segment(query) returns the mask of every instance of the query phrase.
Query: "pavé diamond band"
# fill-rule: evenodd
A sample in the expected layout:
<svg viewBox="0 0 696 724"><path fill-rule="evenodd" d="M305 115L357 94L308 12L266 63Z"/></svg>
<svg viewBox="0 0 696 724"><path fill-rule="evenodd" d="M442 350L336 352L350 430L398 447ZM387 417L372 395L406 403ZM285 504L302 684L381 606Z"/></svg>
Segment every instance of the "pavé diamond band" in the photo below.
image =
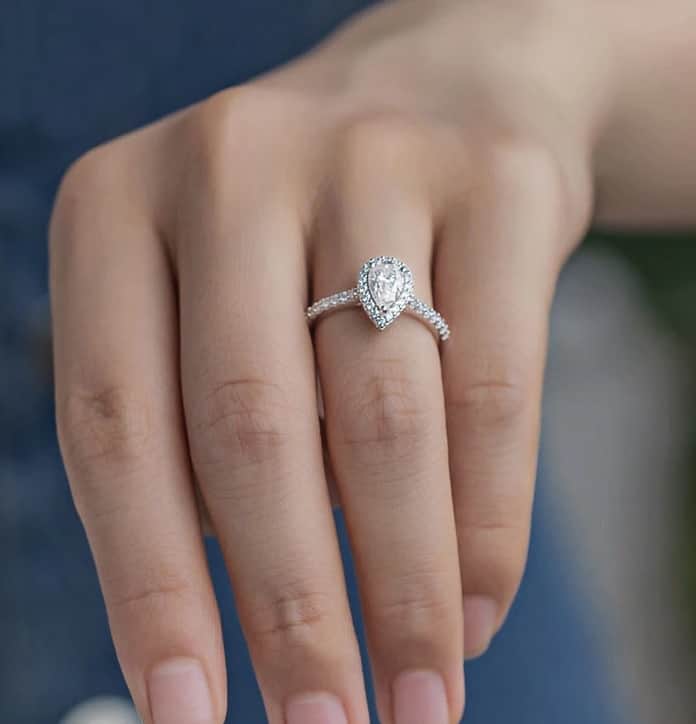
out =
<svg viewBox="0 0 696 724"><path fill-rule="evenodd" d="M427 324L443 342L450 336L450 330L443 317L429 305L415 296L412 271L404 262L393 256L378 256L370 259L361 267L356 287L322 298L311 305L305 313L310 324L323 314L345 307L361 306L369 318L378 330L383 330L396 320L403 311L409 312Z"/></svg>

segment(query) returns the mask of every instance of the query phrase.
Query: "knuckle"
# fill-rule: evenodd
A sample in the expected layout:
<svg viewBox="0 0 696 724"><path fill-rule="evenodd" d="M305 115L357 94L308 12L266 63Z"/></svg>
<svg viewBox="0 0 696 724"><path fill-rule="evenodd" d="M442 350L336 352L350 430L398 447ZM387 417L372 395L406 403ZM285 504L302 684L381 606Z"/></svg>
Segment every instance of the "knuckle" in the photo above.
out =
<svg viewBox="0 0 696 724"><path fill-rule="evenodd" d="M190 214L201 214L201 202L211 215L221 208L243 210L250 204L259 205L258 183L264 185L264 204L271 206L280 200L285 188L285 180L278 175L277 170L296 148L289 140L293 128L301 127L293 121L296 110L279 94L256 83L250 83L218 93L197 105L186 117L183 126L183 136L191 159L184 169L185 183L184 204L192 204Z"/></svg>
<svg viewBox="0 0 696 724"><path fill-rule="evenodd" d="M449 394L446 403L449 416L465 428L491 429L510 428L518 424L528 410L532 400L531 383L519 373L505 366L495 374L491 373L470 378Z"/></svg>
<svg viewBox="0 0 696 724"><path fill-rule="evenodd" d="M189 113L187 125L190 141L203 171L204 176L211 177L213 181L222 174L228 179L231 173L229 160L242 154L246 156L265 146L266 140L261 141L260 137L269 118L274 118L281 112L272 93L261 89L253 84L247 84L216 93L199 104Z"/></svg>
<svg viewBox="0 0 696 724"><path fill-rule="evenodd" d="M522 192L532 189L537 185L543 185L550 189L559 190L562 183L562 169L557 157L546 145L522 136L499 138L486 149L487 167L493 181L500 187L508 188Z"/></svg>
<svg viewBox="0 0 696 724"><path fill-rule="evenodd" d="M60 236L63 229L71 229L86 215L91 215L95 202L104 196L104 189L112 184L115 166L114 161L119 155L119 142L111 143L93 148L73 162L62 178L55 200L49 228L49 237L53 245Z"/></svg>
<svg viewBox="0 0 696 724"><path fill-rule="evenodd" d="M413 121L393 111L371 111L370 113L351 120L340 129L338 141L338 156L345 178L358 181L366 175L383 174L390 171L402 173L404 166L414 155L422 142L423 130Z"/></svg>
<svg viewBox="0 0 696 724"><path fill-rule="evenodd" d="M498 195L543 206L545 213L559 226L559 230L568 229L575 233L581 233L587 222L592 203L591 180L581 161L562 158L553 148L535 139L522 135L499 138L485 148L483 159L488 177Z"/></svg>
<svg viewBox="0 0 696 724"><path fill-rule="evenodd" d="M278 458L291 442L286 419L292 419L286 397L279 386L273 383L251 379L233 379L218 384L208 396L204 398L195 413L192 426L192 453L196 464L206 469L223 465L229 469L229 465L239 468L261 464Z"/></svg>
<svg viewBox="0 0 696 724"><path fill-rule="evenodd" d="M200 103L190 115L189 127L197 147L206 159L211 160L234 139L240 105L237 101L238 95L231 95L229 91L223 91L213 95Z"/></svg>
<svg viewBox="0 0 696 724"><path fill-rule="evenodd" d="M459 600L447 587L444 582L447 578L420 574L412 574L407 578L397 583L385 591L381 599L372 601L368 609L368 617L373 628L386 646L397 645L407 640L412 644L428 646L435 645L442 640L443 632L452 631L456 625L457 607L451 603Z"/></svg>
<svg viewBox="0 0 696 724"><path fill-rule="evenodd" d="M245 624L245 631L251 645L271 655L299 649L314 649L320 647L332 625L332 607L330 595L304 583L294 583L263 600L255 599L247 613Z"/></svg>
<svg viewBox="0 0 696 724"><path fill-rule="evenodd" d="M194 116L206 138L210 137L209 131L211 127L218 127L225 130L246 118L254 119L270 108L272 101L275 97L272 91L268 91L256 83L244 83L215 93L196 105Z"/></svg>
<svg viewBox="0 0 696 724"><path fill-rule="evenodd" d="M372 364L365 377L340 393L340 403L337 422L339 444L350 448L362 461L379 460L380 455L399 455L408 453L429 437L432 427L432 413L428 392L401 361L393 360Z"/></svg>
<svg viewBox="0 0 696 724"><path fill-rule="evenodd" d="M196 598L201 595L193 589L190 584L178 577L152 582L140 582L125 589L111 592L106 598L108 606L112 611L123 610L141 609L158 611L171 609L172 603L190 598ZM109 588L109 582L105 582L105 588Z"/></svg>
<svg viewBox="0 0 696 724"><path fill-rule="evenodd" d="M58 430L63 454L68 468L82 477L86 475L89 480L95 477L94 473L115 468L124 473L140 464L142 460L152 453L154 445L154 431L151 411L146 400L132 391L119 386L106 386L102 388L73 390L58 407Z"/></svg>

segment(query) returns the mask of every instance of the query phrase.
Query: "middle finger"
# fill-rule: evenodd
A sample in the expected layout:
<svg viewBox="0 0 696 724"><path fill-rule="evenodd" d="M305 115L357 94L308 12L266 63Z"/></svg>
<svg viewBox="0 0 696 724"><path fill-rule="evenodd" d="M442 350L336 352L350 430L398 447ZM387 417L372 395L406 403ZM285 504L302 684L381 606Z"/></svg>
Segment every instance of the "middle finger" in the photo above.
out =
<svg viewBox="0 0 696 724"><path fill-rule="evenodd" d="M368 720L359 652L348 605L337 540L325 479L317 415L315 376L310 339L304 318L306 272L301 229L290 204L277 189L262 210L252 182L226 171L232 149L237 167L255 168L259 160L245 157L250 146L240 141L214 155L190 202L184 204L177 253L181 300L182 380L192 461L232 579L238 610L271 724L306 724L314 721L330 724L362 724Z"/></svg>

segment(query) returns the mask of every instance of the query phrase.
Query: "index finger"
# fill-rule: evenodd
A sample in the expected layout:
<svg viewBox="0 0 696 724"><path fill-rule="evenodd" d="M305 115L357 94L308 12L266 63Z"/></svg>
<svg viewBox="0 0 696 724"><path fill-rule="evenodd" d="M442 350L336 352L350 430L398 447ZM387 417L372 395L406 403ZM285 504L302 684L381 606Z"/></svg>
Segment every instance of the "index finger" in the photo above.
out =
<svg viewBox="0 0 696 724"><path fill-rule="evenodd" d="M52 223L51 278L54 327L55 380L59 437L75 501L94 555L118 657L137 708L145 724L210 724L223 720L226 705L226 677L218 611L206 564L183 433L178 383L176 309L166 259L147 218L147 211L134 204L124 190L134 188L130 165L121 164L121 156L100 151L79 162L64 181Z"/></svg>

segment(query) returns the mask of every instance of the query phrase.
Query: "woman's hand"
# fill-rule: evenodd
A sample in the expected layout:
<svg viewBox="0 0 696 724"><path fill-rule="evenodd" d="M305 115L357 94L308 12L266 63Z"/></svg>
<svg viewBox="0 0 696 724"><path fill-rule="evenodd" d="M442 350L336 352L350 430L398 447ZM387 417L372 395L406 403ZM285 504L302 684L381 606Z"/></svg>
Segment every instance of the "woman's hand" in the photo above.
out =
<svg viewBox="0 0 696 724"><path fill-rule="evenodd" d="M204 554L195 496L199 488L224 553L271 724L368 723L360 659L347 599L324 470L315 381L320 374L330 460L350 532L360 583L381 720L386 724L442 724L459 720L464 700L461 658L482 653L506 615L523 571L529 532L549 306L560 265L587 228L592 200L592 152L604 115L612 64L592 13L552 2L395 2L361 16L310 55L255 82L219 95L88 153L66 174L50 229L59 436L75 500L95 557L121 665L144 722L158 724L222 722L226 707L225 672L219 619ZM360 310L346 310L318 322L313 341L303 313L309 301L351 286L366 257L395 254L413 268L418 295L433 302L450 323L453 337L440 348L421 323L405 316L379 334Z"/></svg>

